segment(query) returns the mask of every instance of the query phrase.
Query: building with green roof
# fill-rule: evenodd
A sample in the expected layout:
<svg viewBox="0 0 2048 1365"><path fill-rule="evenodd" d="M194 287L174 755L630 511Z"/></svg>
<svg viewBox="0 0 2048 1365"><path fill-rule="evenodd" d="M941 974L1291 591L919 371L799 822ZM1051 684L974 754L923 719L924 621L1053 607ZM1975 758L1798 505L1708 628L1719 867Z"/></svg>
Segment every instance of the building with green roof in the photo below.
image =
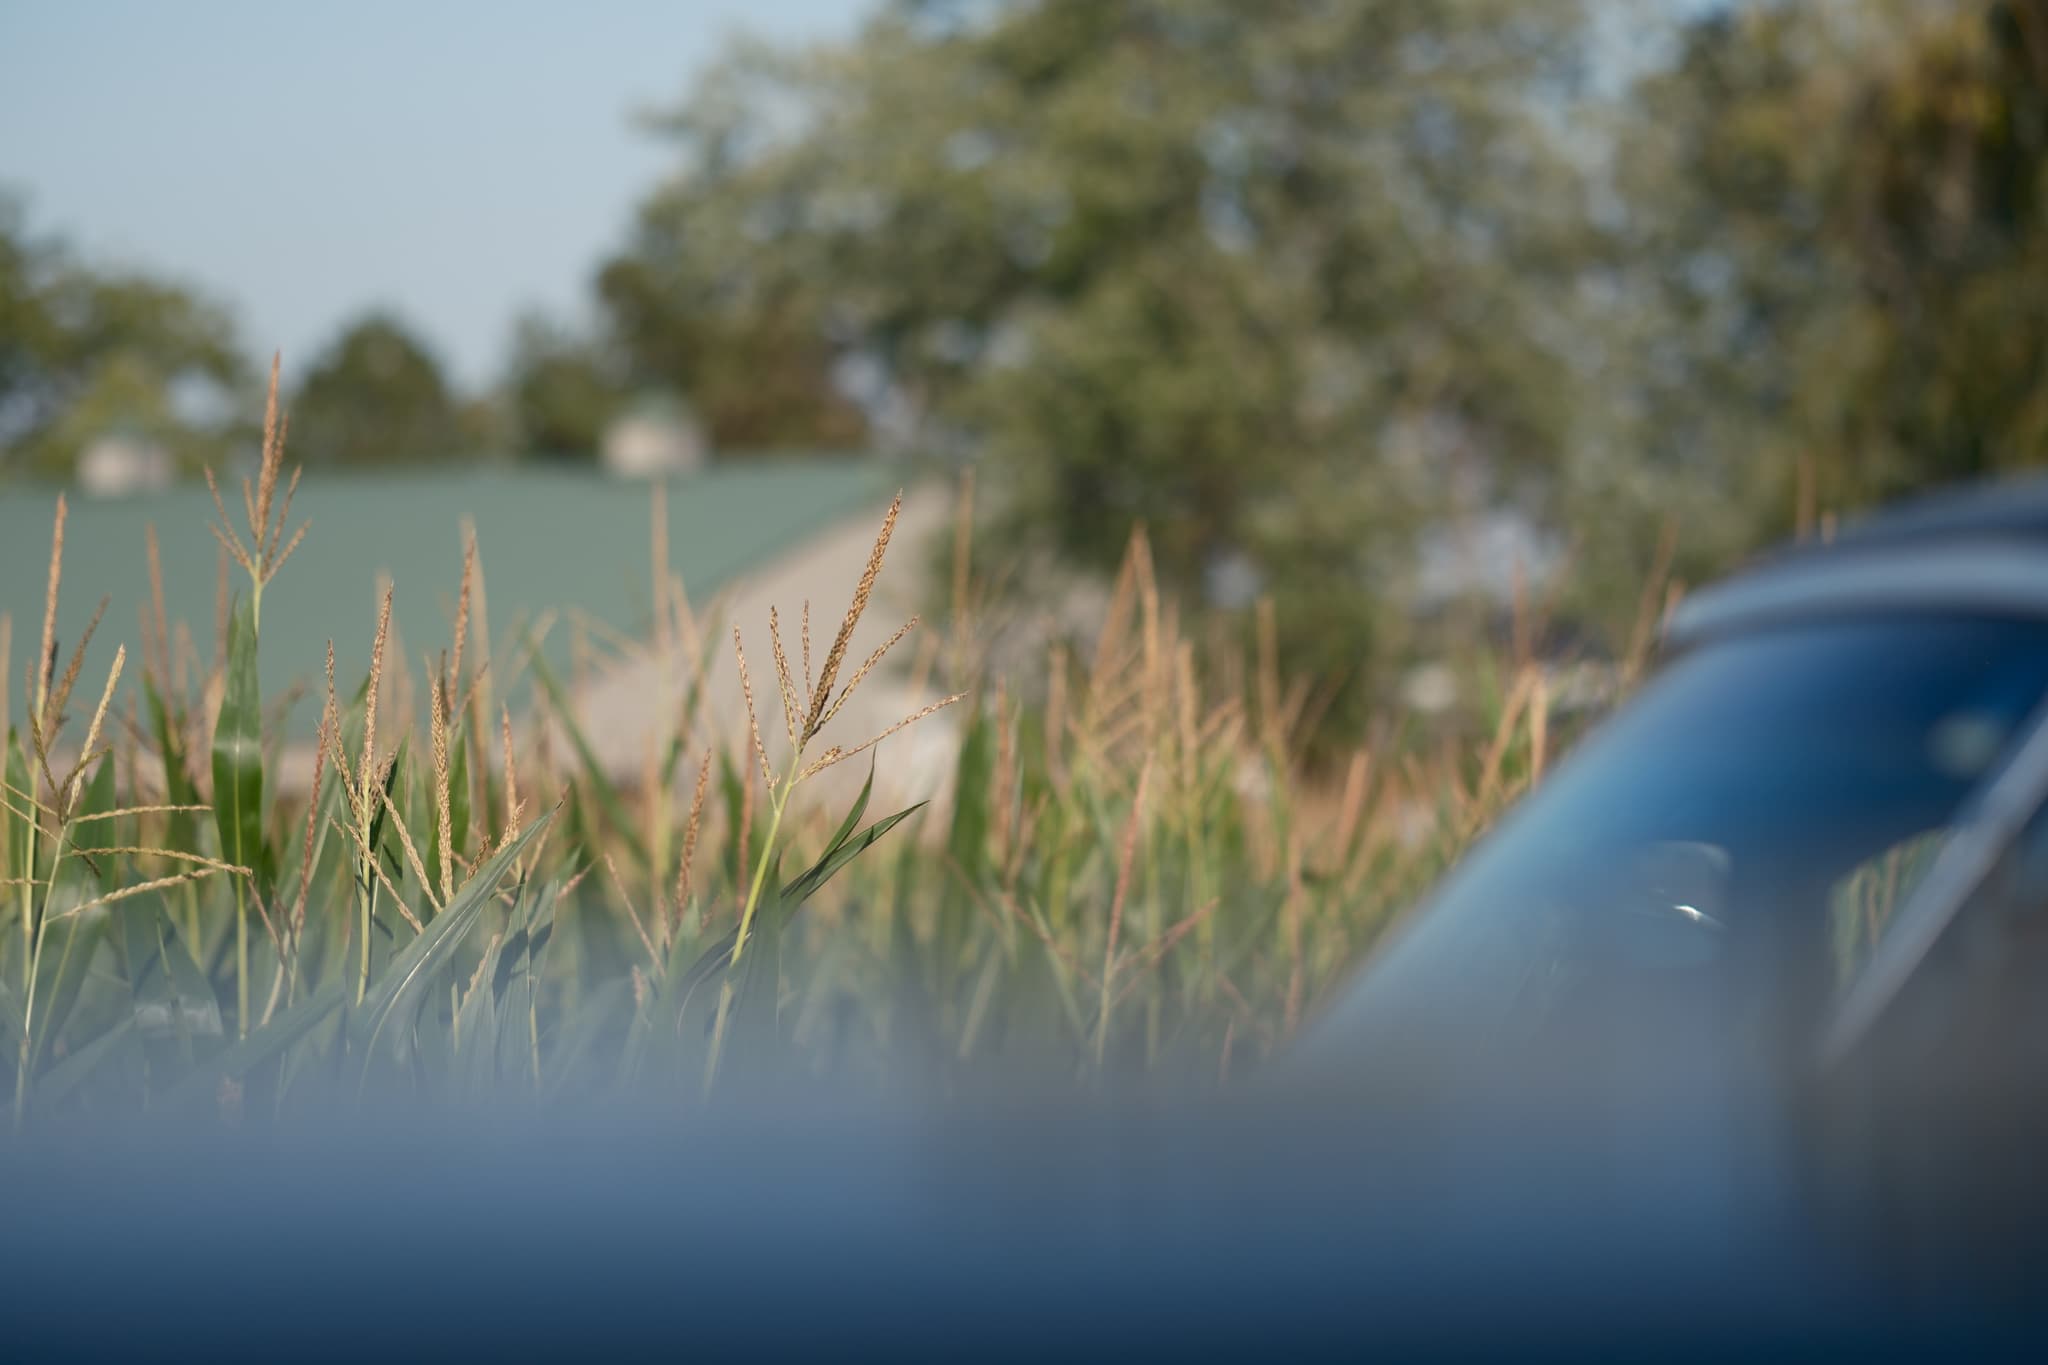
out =
<svg viewBox="0 0 2048 1365"><path fill-rule="evenodd" d="M652 485L585 472L522 467L392 477L308 476L297 492L291 520L311 522L302 545L263 596L261 659L266 693L277 697L295 680L317 685L331 635L340 678L359 679L367 665L380 580L396 584L394 619L412 664L447 645L460 580L465 522L475 526L487 584L490 624L499 652L523 627L549 613L583 613L597 627L643 637L650 622ZM897 470L871 457L792 457L717 464L668 482L666 500L669 561L698 601L851 518L870 519L895 485ZM154 526L161 546L168 618L186 622L203 656L212 657L220 549L207 526L217 515L203 485L117 499L71 496L58 627L59 655L66 654L103 595L109 602L86 675L100 676L118 641L139 659L140 614L149 596L145 528ZM55 490L0 491L0 611L13 617L10 697L18 721L27 661L40 634ZM296 706L286 725L293 735L309 735L318 720L316 703ZM559 660L567 651L566 631L555 629L548 646ZM224 489L232 516L241 519L240 491ZM247 591L237 568L228 577L230 591Z"/></svg>

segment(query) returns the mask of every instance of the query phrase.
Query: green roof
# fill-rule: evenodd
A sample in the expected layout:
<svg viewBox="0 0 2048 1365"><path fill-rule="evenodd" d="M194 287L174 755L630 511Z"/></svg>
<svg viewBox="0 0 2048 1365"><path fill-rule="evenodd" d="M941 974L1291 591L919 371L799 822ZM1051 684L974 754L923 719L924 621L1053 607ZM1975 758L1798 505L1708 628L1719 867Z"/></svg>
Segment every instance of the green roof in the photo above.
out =
<svg viewBox="0 0 2048 1365"><path fill-rule="evenodd" d="M615 629L642 637L650 624L651 487L594 473L523 469L380 477L308 477L297 492L291 520L312 522L302 545L264 593L260 666L266 693L276 697L291 681L320 679L328 638L334 638L338 675L353 684L365 670L375 623L377 579L387 573L396 586L394 616L410 662L447 647L461 570L463 520L474 521L485 575L493 643L501 659L518 626L549 610L579 609ZM71 496L58 629L64 656L103 594L111 598L79 690L95 693L117 641L128 645L132 668L139 663L139 610L149 594L144 529L154 523L161 545L169 618L187 622L203 655L211 657L218 547L207 527L216 514L202 485L134 499ZM872 509L889 491L890 468L872 459L821 456L719 465L669 481L669 556L696 604L733 579L793 548L842 517ZM14 617L10 693L18 721L27 660L40 633L55 490L0 493L0 610ZM318 706L302 702L292 713L291 730L310 734ZM567 632L558 626L548 640L557 659L566 651ZM247 577L232 569L230 591L247 591ZM231 514L242 520L239 489L228 496Z"/></svg>

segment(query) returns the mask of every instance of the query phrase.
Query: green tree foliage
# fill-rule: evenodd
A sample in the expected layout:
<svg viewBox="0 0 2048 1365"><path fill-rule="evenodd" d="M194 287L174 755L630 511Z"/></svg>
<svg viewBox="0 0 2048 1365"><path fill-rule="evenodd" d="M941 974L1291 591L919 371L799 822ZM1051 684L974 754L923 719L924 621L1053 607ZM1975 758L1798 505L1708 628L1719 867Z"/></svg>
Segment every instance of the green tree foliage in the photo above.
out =
<svg viewBox="0 0 2048 1365"><path fill-rule="evenodd" d="M434 356L393 317L373 313L355 322L310 366L290 404L293 448L310 468L355 467L396 468L441 462L475 453L481 433L465 419L464 410L449 389Z"/></svg>
<svg viewBox="0 0 2048 1365"><path fill-rule="evenodd" d="M617 293L779 322L869 366L930 442L979 450L1000 488L1009 540L1100 568L1115 562L1135 522L1148 523L1162 576L1193 595L1231 564L1279 598L1291 661L1352 669L1377 595L1411 563L1403 531L1455 489L1508 497L1553 464L1572 426L1572 376L1553 334L1583 217L1579 189L1541 113L1571 97L1577 8L1565 2L1401 1L1337 6L1300 0L1045 0L1036 4L894 4L853 45L808 53L741 50L665 123L681 169L647 205Z"/></svg>
<svg viewBox="0 0 2048 1365"><path fill-rule="evenodd" d="M2048 3L2013 0L1946 16L1917 35L1911 50L1862 91L1853 112L1854 145L1834 207L1863 288L1854 301L1855 349L1843 399L1822 431L1824 492L1861 502L1935 479L1966 477L2048 462L2048 154Z"/></svg>
<svg viewBox="0 0 2048 1365"><path fill-rule="evenodd" d="M1621 476L1666 495L1681 486L1698 522L1719 526L1718 555L1825 510L1847 510L1931 484L2040 464L2048 455L2048 279L2048 180L2048 6L2033 0L1932 7L1890 0L1823 6L1761 6L1715 13L1687 30L1676 59L1636 92L1637 131L1622 145L1629 227L1622 287L1632 382Z"/></svg>
<svg viewBox="0 0 2048 1365"><path fill-rule="evenodd" d="M139 274L87 269L62 243L32 234L21 204L0 195L0 473L67 478L81 452L96 438L119 432L163 446L187 468L221 459L248 433L231 415L248 374L225 311L179 287Z"/></svg>
<svg viewBox="0 0 2048 1365"><path fill-rule="evenodd" d="M519 449L538 458L588 460L597 455L607 423L619 412L628 394L618 366L610 361L603 349L538 315L529 315L518 322L504 398Z"/></svg>
<svg viewBox="0 0 2048 1365"><path fill-rule="evenodd" d="M833 382L834 349L822 328L817 298L798 281L753 274L744 262L700 254L693 243L668 236L674 225L664 212L645 214L635 252L606 264L597 286L613 342L621 352L633 388L682 391L705 422L714 449L729 453L768 449L841 450L865 442L864 414Z"/></svg>

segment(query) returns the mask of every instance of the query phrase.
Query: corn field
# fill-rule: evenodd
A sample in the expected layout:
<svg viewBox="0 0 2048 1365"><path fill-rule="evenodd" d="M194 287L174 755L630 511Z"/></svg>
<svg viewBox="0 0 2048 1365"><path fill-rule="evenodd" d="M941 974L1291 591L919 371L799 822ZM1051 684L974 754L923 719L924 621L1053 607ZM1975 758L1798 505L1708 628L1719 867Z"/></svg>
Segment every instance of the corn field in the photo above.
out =
<svg viewBox="0 0 2048 1365"><path fill-rule="evenodd" d="M568 697L530 638L490 651L482 562L470 539L451 634L421 686L396 687L388 643L392 589L334 635L374 641L365 677L337 679L330 645L310 782L283 782L280 728L263 689L262 612L289 598L295 527L274 383L260 470L212 528L242 581L222 604L217 660L201 668L186 628L145 614L136 651L88 630L59 662L53 631L67 545L62 503L53 528L46 617L5 753L0 830L0 1075L16 1126L59 1115L215 1111L225 1120L379 1097L433 1105L584 1102L623 1094L700 1105L746 1085L818 1080L876 1093L1026 1082L1053 1086L1228 1085L1285 1043L1396 914L1541 770L1557 740L1542 671L1515 650L1477 658L1491 720L1459 742L1390 742L1313 773L1299 762L1313 689L1277 676L1269 611L1244 658L1207 657L1155 584L1143 534L1135 534L1092 647L1054 643L1032 677L961 665L963 689L860 746L819 747L818 734L916 622L860 661L846 647L886 561L893 506L841 620L814 643L808 602L770 622L771 658L738 658L745 714L710 715L702 684L708 652L680 595L658 605L657 634L691 627L665 729L640 780L621 783L590 758ZM949 705L960 739L942 800L906 809L873 809L893 732ZM858 796L834 806L814 778L841 763L868 769ZM0 663L14 676L8 623L0 621Z"/></svg>

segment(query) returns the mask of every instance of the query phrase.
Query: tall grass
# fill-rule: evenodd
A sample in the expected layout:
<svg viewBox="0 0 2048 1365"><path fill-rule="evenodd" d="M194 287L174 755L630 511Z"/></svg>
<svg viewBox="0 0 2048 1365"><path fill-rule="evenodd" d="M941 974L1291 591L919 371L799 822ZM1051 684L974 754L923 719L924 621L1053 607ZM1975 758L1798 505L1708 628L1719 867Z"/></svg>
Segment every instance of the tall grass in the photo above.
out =
<svg viewBox="0 0 2048 1365"><path fill-rule="evenodd" d="M1036 668L993 675L976 661L964 517L949 638L925 644L920 673L942 659L960 689L863 744L817 749L820 733L917 622L856 663L849 644L881 573L897 511L893 505L839 624L814 658L809 603L796 604L796 639L771 615L769 660L739 658L746 714L711 715L705 681L716 646L656 547L651 642L667 696L643 772L623 782L599 765L533 631L492 652L483 560L470 533L448 643L424 664L424 704L390 632L392 588L334 634L372 643L365 677L338 680L330 644L310 782L281 782L281 736L262 687L265 595L290 591L292 490L274 395L258 475L244 485L239 522L216 488L216 536L246 585L223 593L214 659L202 660L189 627L166 622L156 581L133 669L124 645L102 666L89 629L58 670L53 628L67 545L58 503L41 646L27 668L26 725L7 732L0 820L0 1041L15 1124L46 1114L198 1109L234 1117L375 1094L440 1104L651 1093L694 1104L752 1080L825 1076L863 1087L966 1087L1020 1076L1083 1087L1169 1079L1226 1085L1290 1037L1390 920L1543 767L1556 739L1543 673L1523 648L1476 657L1489 724L1442 746L1395 726L1329 773L1299 764L1316 699L1311 685L1279 676L1269 612L1246 653L1188 623L1158 589L1143 533L1135 534L1093 642L1054 642ZM938 803L881 813L891 733L951 704L960 741ZM834 808L814 777L846 761L875 765L852 801Z"/></svg>

